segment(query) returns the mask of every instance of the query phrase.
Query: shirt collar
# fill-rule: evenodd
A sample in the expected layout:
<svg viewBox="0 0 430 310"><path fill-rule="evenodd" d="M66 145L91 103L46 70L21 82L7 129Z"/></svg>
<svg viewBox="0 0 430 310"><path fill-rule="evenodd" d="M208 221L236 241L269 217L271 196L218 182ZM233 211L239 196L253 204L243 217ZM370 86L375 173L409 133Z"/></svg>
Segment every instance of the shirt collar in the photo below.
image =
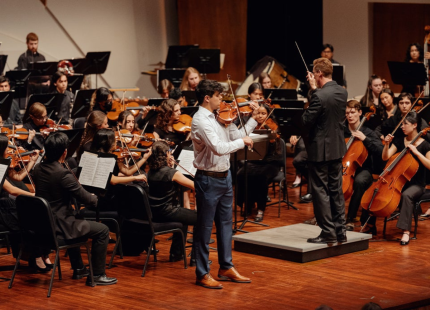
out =
<svg viewBox="0 0 430 310"><path fill-rule="evenodd" d="M199 108L199 112L203 114L203 115L208 117L212 115L212 116L214 115L213 112L211 112L207 109L203 107L200 106Z"/></svg>

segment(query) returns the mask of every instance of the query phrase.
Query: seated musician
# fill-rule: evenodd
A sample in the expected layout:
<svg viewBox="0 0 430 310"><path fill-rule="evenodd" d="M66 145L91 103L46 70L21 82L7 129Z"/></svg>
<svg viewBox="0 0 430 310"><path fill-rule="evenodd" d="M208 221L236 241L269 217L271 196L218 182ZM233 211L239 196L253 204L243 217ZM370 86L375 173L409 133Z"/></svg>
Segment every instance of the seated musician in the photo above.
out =
<svg viewBox="0 0 430 310"><path fill-rule="evenodd" d="M66 240L74 239L84 237L88 237L92 239L91 257L94 276L95 285L109 285L117 283L117 279L106 276L105 269L107 248L109 240L109 230L106 225L93 221L88 221L76 218L71 203L72 196L76 198L83 203L94 206L97 204L97 197L86 191L79 183L71 171L64 168L61 164L67 156L67 149L69 140L65 133L57 132L50 135L45 144L45 151L46 159L34 168L34 179L36 190L36 196L46 199L49 202L53 212L57 235L61 236ZM83 264L79 248L68 249L69 258L73 269L73 279L81 279L89 274L88 270ZM87 279L87 285L91 284L89 276Z"/></svg>
<svg viewBox="0 0 430 310"><path fill-rule="evenodd" d="M349 138L352 136L361 141L368 151L368 156L361 168L358 168L355 173L353 188L353 193L349 205L347 218L346 229L350 231L354 230L354 221L361 203L361 199L365 191L369 188L373 181L372 174L379 174L383 165L381 160L383 145L376 133L364 125L358 131L357 129L360 123L360 118L362 114L361 106L359 102L355 100L347 101L346 112L347 127L346 125L344 131L345 138Z"/></svg>
<svg viewBox="0 0 430 310"><path fill-rule="evenodd" d="M90 112L97 110L101 111L105 113L111 111L112 107L112 103L113 97L112 93L108 88L104 87L99 87L93 94L91 99L90 108Z"/></svg>
<svg viewBox="0 0 430 310"><path fill-rule="evenodd" d="M182 93L181 89L179 88L175 88L171 90L169 94L169 98L172 99L176 100L180 105L181 107L185 106L189 105L188 104L185 97Z"/></svg>
<svg viewBox="0 0 430 310"><path fill-rule="evenodd" d="M379 95L381 92L383 88L383 83L382 78L376 75L372 75L369 79L367 85L365 93L363 97L361 98L360 103L363 107L378 106L379 102L378 101Z"/></svg>
<svg viewBox="0 0 430 310"><path fill-rule="evenodd" d="M277 175L281 168L284 164L281 151L279 138L274 130L272 131L269 138L270 142L266 156L262 160L248 161L247 166L247 183L248 185L247 192L245 192L245 171L243 166L238 172L238 182L237 186L238 194L238 198L237 205L242 206L245 201L245 197L248 196L248 214L251 214L254 205L257 204L257 214L255 218L255 222L260 222L263 220L268 194L268 187L270 183ZM261 129L271 129L267 125L263 125L268 121L268 116L272 109L267 104L262 104L255 110L256 112L254 119L258 122L257 128L262 127ZM269 118L271 122L276 123L272 114Z"/></svg>
<svg viewBox="0 0 430 310"><path fill-rule="evenodd" d="M27 150L40 150L44 148L45 139L49 134L49 132L41 131L42 128L46 123L48 119L46 107L42 104L38 102L32 104L28 111L29 111L30 120L23 124L23 128L28 129L28 139L21 143L22 147Z"/></svg>
<svg viewBox="0 0 430 310"><path fill-rule="evenodd" d="M118 119L118 125L121 130L126 130L130 132L130 134L134 134L134 138L125 138L125 140L129 146L130 147L137 147L138 142L140 141L139 137L140 133L138 134L134 133L137 129L135 123L135 118L131 111L126 110L120 113Z"/></svg>
<svg viewBox="0 0 430 310"><path fill-rule="evenodd" d="M394 137L390 134L385 137L386 144L383 149L382 156L382 160L389 160L395 154L408 147L414 159L418 162L419 166L418 170L409 182L407 182L403 188L399 206L400 210L400 214L397 227L403 231L403 235L400 242L401 245L407 245L409 242L413 210L416 203L423 194L425 190L425 183L427 170L430 169L430 144L421 137L416 140L414 144L409 143L417 136L420 125L420 118L416 112L412 110L406 117L402 124L402 129L404 136L399 136ZM368 224L370 228L368 231L376 235L376 218L372 216L369 220ZM363 209L361 221L363 226L368 218L369 211Z"/></svg>
<svg viewBox="0 0 430 310"><path fill-rule="evenodd" d="M182 208L179 203L179 197L178 193L180 189L179 185L194 189L194 182L186 177L179 171L173 168L173 157L170 151L169 145L163 141L156 141L152 147L152 154L148 159L149 169L148 174L149 194L148 196L151 207L153 218L155 222L179 222L183 224L183 233L186 240L188 225L195 225L197 221L197 211ZM182 237L179 233L174 233L170 250L170 261L178 261L183 259ZM190 266L195 266L195 261L194 250L192 252Z"/></svg>
<svg viewBox="0 0 430 310"><path fill-rule="evenodd" d="M79 161L81 156L84 151L89 151L94 137L98 130L108 128L108 119L105 113L101 111L93 111L88 116L84 132L82 136L80 144L76 152L77 154L77 160Z"/></svg>
<svg viewBox="0 0 430 310"><path fill-rule="evenodd" d="M29 33L26 38L27 50L25 53L21 54L18 60L18 69L22 70L23 69L28 69L26 70L32 69L30 62L31 63L39 62L41 61L45 61L45 57L41 54L38 51L38 36L34 33Z"/></svg>
<svg viewBox="0 0 430 310"><path fill-rule="evenodd" d="M50 89L52 93L60 93L64 95L62 102L60 111L56 117L60 120L61 118L61 124L68 124L70 116L71 104L74 100L74 96L71 91L67 90L68 82L67 76L64 72L57 71L52 75Z"/></svg>
<svg viewBox="0 0 430 310"><path fill-rule="evenodd" d="M333 45L329 44L323 44L321 50L321 56L322 58L326 58L330 60L332 64L340 64L339 62L333 59L334 52L334 48ZM344 80L343 87L345 88L347 87L347 83L345 78ZM345 73L344 74L345 76Z"/></svg>
<svg viewBox="0 0 430 310"><path fill-rule="evenodd" d="M257 100L264 99L263 92L263 88L262 84L258 83L253 83L249 86L248 91L249 100Z"/></svg>
<svg viewBox="0 0 430 310"><path fill-rule="evenodd" d="M270 75L266 72L262 72L259 77L258 80L258 81L262 86L265 89L272 88L272 81Z"/></svg>
<svg viewBox="0 0 430 310"><path fill-rule="evenodd" d="M11 125L13 124L18 125L22 124L22 117L20 113L20 108L17 99L13 99L11 107L9 114L9 116L5 122L3 123L6 125ZM6 91L10 91L10 83L9 79L5 76L0 76L0 92Z"/></svg>
<svg viewBox="0 0 430 310"><path fill-rule="evenodd" d="M394 103L394 94L391 89L385 88L380 92L378 101L376 117L378 117L382 120L382 124L375 128L375 131L379 137L383 140L385 136L392 131L386 131L388 130L385 124L391 123L392 119L394 115L399 114L397 104ZM399 118L397 122L392 128L393 130L397 124L400 120Z"/></svg>
<svg viewBox="0 0 430 310"><path fill-rule="evenodd" d="M169 94L174 88L173 84L168 79L164 79L162 80L161 80L157 88L157 92L160 94L161 98L165 98L165 99L169 98Z"/></svg>
<svg viewBox="0 0 430 310"><path fill-rule="evenodd" d="M200 81L200 74L198 70L192 67L188 67L185 72L180 87L181 90L186 91L195 91L195 90L197 86Z"/></svg>

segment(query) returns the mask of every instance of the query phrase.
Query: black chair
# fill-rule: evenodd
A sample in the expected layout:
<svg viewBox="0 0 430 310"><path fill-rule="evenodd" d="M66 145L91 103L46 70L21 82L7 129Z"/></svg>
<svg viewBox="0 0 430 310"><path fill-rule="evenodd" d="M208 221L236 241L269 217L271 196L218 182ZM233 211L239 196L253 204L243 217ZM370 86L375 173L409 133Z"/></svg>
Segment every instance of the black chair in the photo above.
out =
<svg viewBox="0 0 430 310"><path fill-rule="evenodd" d="M124 199L121 200L120 213L122 220L123 231L127 225L137 227L146 235L150 236L150 241L146 251L148 252L141 276L145 277L146 270L151 254L154 254L154 261L157 261L155 245L155 236L171 233L180 232L182 236L184 263L184 268L187 269L185 245L185 238L181 229L183 227L182 223L176 222L164 222L160 223L152 221L152 214L147 195L141 187L137 185L127 185L124 189Z"/></svg>
<svg viewBox="0 0 430 310"><path fill-rule="evenodd" d="M86 118L87 117L78 117L73 120L73 128L76 129L85 128Z"/></svg>
<svg viewBox="0 0 430 310"><path fill-rule="evenodd" d="M271 183L274 184L278 183L279 187L279 198L277 202L273 202L269 204L266 205L268 206L278 204L278 218L280 217L281 205L281 203L285 203L289 209L290 207L296 210L298 210L297 208L293 206L293 203L289 201L288 190L287 191L286 180L287 171L286 158L286 145L284 140L280 139L282 157L283 159L283 166L278 173L278 175L273 179ZM281 200L281 191L283 196Z"/></svg>
<svg viewBox="0 0 430 310"><path fill-rule="evenodd" d="M20 249L9 286L9 290L12 286L16 272L19 265L23 249L25 245L30 245L34 247L51 250L55 250L56 254L53 268L47 297L50 297L56 268L58 267L59 278L61 281L62 277L59 256L59 250L64 249L86 246L87 252L92 286L95 286L94 282L90 251L87 242L87 238L82 238L71 240L67 240L61 239L56 236L54 220L50 205L45 199L38 197L21 195L17 197L16 204L21 235L21 242Z"/></svg>

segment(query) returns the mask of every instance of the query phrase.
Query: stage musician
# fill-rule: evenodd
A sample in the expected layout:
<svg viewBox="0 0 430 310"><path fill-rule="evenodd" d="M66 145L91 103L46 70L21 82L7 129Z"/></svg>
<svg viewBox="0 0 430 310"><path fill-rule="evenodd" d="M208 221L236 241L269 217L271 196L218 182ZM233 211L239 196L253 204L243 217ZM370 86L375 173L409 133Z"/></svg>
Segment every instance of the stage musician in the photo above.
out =
<svg viewBox="0 0 430 310"><path fill-rule="evenodd" d="M18 60L18 69L20 70L25 69L30 70L28 69L32 69L32 67L30 63L40 62L41 61L45 61L45 57L41 54L38 51L38 36L34 33L29 33L26 38L27 50L25 53L21 54Z"/></svg>

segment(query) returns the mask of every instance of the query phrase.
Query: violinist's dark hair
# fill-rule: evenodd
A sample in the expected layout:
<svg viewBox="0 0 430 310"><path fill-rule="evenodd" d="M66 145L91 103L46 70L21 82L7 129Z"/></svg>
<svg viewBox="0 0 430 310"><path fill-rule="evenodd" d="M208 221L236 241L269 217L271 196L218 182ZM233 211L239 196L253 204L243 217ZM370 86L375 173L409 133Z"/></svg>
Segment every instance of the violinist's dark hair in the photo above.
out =
<svg viewBox="0 0 430 310"><path fill-rule="evenodd" d="M8 145L8 137L5 135L1 134L0 137L0 158L4 158L3 156L6 149Z"/></svg>
<svg viewBox="0 0 430 310"><path fill-rule="evenodd" d="M323 44L321 48L321 51L319 52L323 52L326 48L329 48L333 54L334 50L334 49L333 45L326 43L328 44Z"/></svg>
<svg viewBox="0 0 430 310"><path fill-rule="evenodd" d="M412 94L405 92L403 92L397 97L400 98L400 101L403 97L407 97L412 103L412 101L414 97L413 98Z"/></svg>
<svg viewBox="0 0 430 310"><path fill-rule="evenodd" d="M381 99L381 95L383 94L387 94L391 96L393 103L393 105L396 105L394 101L394 98L395 96L392 90L388 88L384 88L386 89L382 89L381 93L379 94L378 101L377 112L381 117L383 120L387 119L387 115L385 106L382 104Z"/></svg>
<svg viewBox="0 0 430 310"><path fill-rule="evenodd" d="M158 109L160 111L159 112L157 116L157 121L155 126L159 129L168 132L168 124L169 124L174 111L174 107L179 104L176 100L172 99L163 100Z"/></svg>
<svg viewBox="0 0 430 310"><path fill-rule="evenodd" d="M253 83L249 86L248 91L248 95L249 95L255 91L255 90L260 89L262 92L263 90L263 86L259 83Z"/></svg>
<svg viewBox="0 0 430 310"><path fill-rule="evenodd" d="M96 111L91 112L87 118L86 126L83 134L81 140L80 144L76 152L77 154L77 158L78 156L79 160L83 152L83 146L90 141L92 141L96 133L107 117L106 114L101 111L96 110Z"/></svg>
<svg viewBox="0 0 430 310"><path fill-rule="evenodd" d="M157 88L157 92L161 95L162 95L164 90L168 90L169 94L174 87L172 83L168 79L165 79L161 80Z"/></svg>
<svg viewBox="0 0 430 310"><path fill-rule="evenodd" d="M405 116L404 122L407 121L412 124L417 124L417 131L420 131L421 125L421 119L418 113L417 112L413 110L414 111L409 112L406 117Z"/></svg>
<svg viewBox="0 0 430 310"><path fill-rule="evenodd" d="M374 80L379 79L382 81L381 77L375 74L372 74L369 79L367 84L366 91L360 102L363 107L368 107L373 106L373 100L376 98L373 98L373 92L371 89L372 84Z"/></svg>
<svg viewBox="0 0 430 310"><path fill-rule="evenodd" d="M68 76L65 73L58 71L54 73L51 78L51 82L49 87L49 91L52 92L54 92L57 88L57 86L55 85L62 76Z"/></svg>
<svg viewBox="0 0 430 310"><path fill-rule="evenodd" d="M134 120L134 116L130 110L126 110L126 111L121 112L118 117L118 124L122 127L120 128L125 129L128 116L132 115Z"/></svg>
<svg viewBox="0 0 430 310"><path fill-rule="evenodd" d="M0 74L0 84L5 83L6 82L10 84L10 80L5 76L1 76Z"/></svg>
<svg viewBox="0 0 430 310"><path fill-rule="evenodd" d="M91 153L92 152L111 153L110 152L115 142L115 135L112 129L100 129L96 134L93 139L90 149Z"/></svg>
<svg viewBox="0 0 430 310"><path fill-rule="evenodd" d="M424 61L424 54L423 47L417 42L413 43L412 43L409 45L406 53L405 62L410 62L412 59L410 53L411 48L414 46L418 49L419 53L419 61L422 62Z"/></svg>
<svg viewBox="0 0 430 310"><path fill-rule="evenodd" d="M69 144L69 140L67 135L61 132L57 132L50 134L46 141L45 142L44 146L45 150L46 161L49 162L53 162L59 160L62 155L67 148Z"/></svg>
<svg viewBox="0 0 430 310"><path fill-rule="evenodd" d="M169 146L166 142L162 141L157 141L153 143L152 148L152 153L150 157L148 159L148 164L151 170L158 170L163 167L168 165L167 164L167 150L168 152L170 148Z"/></svg>
<svg viewBox="0 0 430 310"><path fill-rule="evenodd" d="M216 92L222 93L224 89L223 89L222 85L218 82L213 80L201 80L197 86L196 89L196 93L197 101L198 101L200 105L204 103L204 100L205 96L209 96L211 98L215 93Z"/></svg>
<svg viewBox="0 0 430 310"><path fill-rule="evenodd" d="M101 87L94 91L94 92L91 99L90 107L90 111L93 111L95 105L101 103L99 102L107 101L108 99L109 94L113 96L109 89L105 87Z"/></svg>
<svg viewBox="0 0 430 310"><path fill-rule="evenodd" d="M182 90L179 88L174 88L170 91L169 96L170 99L179 100L182 96L183 98Z"/></svg>

